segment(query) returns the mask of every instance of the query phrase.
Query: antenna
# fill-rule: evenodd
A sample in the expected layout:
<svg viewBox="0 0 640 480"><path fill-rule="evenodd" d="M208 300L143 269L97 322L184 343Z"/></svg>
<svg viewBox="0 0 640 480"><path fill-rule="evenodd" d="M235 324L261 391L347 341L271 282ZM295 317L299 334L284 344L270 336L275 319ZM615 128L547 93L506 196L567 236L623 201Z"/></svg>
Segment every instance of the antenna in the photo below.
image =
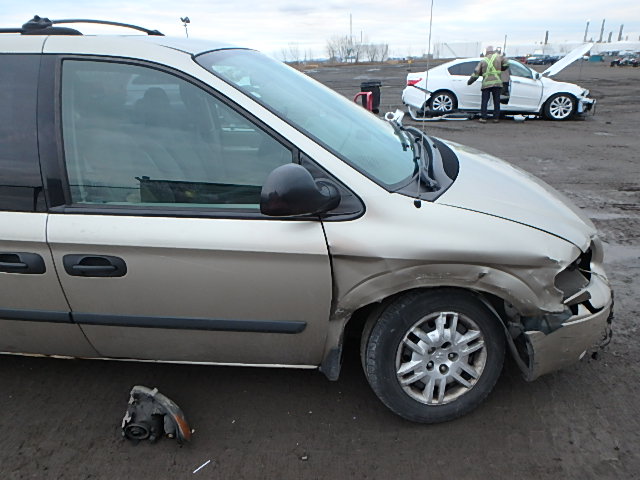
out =
<svg viewBox="0 0 640 480"><path fill-rule="evenodd" d="M425 76L426 74L425 81L425 104L426 104L429 85L428 84L429 72L431 52L432 25L433 15L433 10L434 0L431 0L430 10L429 25L428 45L427 54L427 62ZM422 132L424 136L425 133L425 124L423 123L422 128L423 126Z"/></svg>
<svg viewBox="0 0 640 480"><path fill-rule="evenodd" d="M187 38L189 37L188 32L188 24L190 24L190 20L188 16L184 17L180 17L181 22L183 22L183 25L185 29L185 33Z"/></svg>

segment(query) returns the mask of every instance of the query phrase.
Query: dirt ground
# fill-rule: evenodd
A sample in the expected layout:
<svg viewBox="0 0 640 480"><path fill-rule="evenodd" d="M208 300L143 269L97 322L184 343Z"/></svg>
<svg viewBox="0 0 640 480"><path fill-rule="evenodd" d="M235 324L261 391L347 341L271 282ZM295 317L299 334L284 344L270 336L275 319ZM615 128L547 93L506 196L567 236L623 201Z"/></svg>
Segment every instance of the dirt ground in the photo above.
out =
<svg viewBox="0 0 640 480"><path fill-rule="evenodd" d="M462 419L434 426L414 425L395 416L378 401L366 383L354 348L347 350L341 379L332 383L315 371L276 370L0 357L0 479L171 479L192 478L223 479L407 478L444 479L640 479L640 356L638 318L640 307L640 68L610 68L605 64L586 63L569 67L558 78L583 85L598 101L596 115L568 122L533 120L482 125L474 121L429 123L424 128L433 135L472 146L507 160L541 177L588 211L605 240L608 270L616 295L615 336L598 360L584 360L575 366L526 384L513 364L508 364L494 391L480 408ZM133 445L120 438L120 423L132 385L156 386L183 408L196 431L192 444L181 447L171 440ZM382 111L398 108L407 70L407 66L356 66L317 69L309 74L351 98L363 80L382 79Z"/></svg>

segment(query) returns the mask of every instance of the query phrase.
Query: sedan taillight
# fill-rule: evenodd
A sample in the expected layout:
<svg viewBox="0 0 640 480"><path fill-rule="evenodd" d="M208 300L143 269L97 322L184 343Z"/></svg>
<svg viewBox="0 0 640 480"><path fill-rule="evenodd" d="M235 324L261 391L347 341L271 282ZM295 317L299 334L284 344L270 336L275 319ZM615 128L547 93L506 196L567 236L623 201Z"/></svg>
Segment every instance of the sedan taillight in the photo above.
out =
<svg viewBox="0 0 640 480"><path fill-rule="evenodd" d="M423 80L421 79L423 78L418 78L416 79L407 79L407 86L414 86Z"/></svg>

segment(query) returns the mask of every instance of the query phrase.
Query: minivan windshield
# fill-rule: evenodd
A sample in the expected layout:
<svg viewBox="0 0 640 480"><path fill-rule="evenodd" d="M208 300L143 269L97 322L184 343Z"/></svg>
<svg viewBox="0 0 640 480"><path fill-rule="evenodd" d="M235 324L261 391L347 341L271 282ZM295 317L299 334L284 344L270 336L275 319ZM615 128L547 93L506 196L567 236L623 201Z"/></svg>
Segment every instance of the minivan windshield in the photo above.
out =
<svg viewBox="0 0 640 480"><path fill-rule="evenodd" d="M318 142L377 183L390 190L406 184L415 173L416 164L413 151L403 135L398 135L392 126L356 104L295 69L255 51L242 49L225 49L199 55L195 60L203 67L236 87Z"/></svg>

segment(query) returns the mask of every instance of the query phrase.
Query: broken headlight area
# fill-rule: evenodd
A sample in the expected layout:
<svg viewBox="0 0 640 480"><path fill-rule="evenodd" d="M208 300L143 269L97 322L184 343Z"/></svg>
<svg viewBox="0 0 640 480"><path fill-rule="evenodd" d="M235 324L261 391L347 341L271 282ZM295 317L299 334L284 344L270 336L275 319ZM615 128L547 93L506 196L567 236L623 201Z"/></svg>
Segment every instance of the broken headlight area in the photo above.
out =
<svg viewBox="0 0 640 480"><path fill-rule="evenodd" d="M579 313L579 304L583 304L588 305L591 295L588 289L592 274L591 268L592 248L583 253L573 262L556 276L555 281L555 286L559 291L563 293L563 304L567 306L575 316Z"/></svg>

